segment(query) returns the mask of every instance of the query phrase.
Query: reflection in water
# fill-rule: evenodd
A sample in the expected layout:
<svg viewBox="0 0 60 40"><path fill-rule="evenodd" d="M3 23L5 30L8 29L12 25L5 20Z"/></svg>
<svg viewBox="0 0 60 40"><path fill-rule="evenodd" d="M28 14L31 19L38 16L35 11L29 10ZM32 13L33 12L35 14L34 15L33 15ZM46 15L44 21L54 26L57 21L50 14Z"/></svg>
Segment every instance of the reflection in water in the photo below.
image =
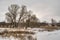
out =
<svg viewBox="0 0 60 40"><path fill-rule="evenodd" d="M0 39L1 40L36 40L36 38L35 38L31 35L26 34L22 34L22 35L15 36L9 35L11 36L5 36L7 35L3 36L1 34Z"/></svg>
<svg viewBox="0 0 60 40"><path fill-rule="evenodd" d="M12 36L8 37L4 37L0 36L0 40L20 40L20 38L17 38Z"/></svg>
<svg viewBox="0 0 60 40"><path fill-rule="evenodd" d="M12 31L12 29L7 29L9 30L5 30L2 32L0 32L0 40L36 40L35 36L34 38L35 32L30 31L26 30L21 31L23 30L16 30L16 29Z"/></svg>

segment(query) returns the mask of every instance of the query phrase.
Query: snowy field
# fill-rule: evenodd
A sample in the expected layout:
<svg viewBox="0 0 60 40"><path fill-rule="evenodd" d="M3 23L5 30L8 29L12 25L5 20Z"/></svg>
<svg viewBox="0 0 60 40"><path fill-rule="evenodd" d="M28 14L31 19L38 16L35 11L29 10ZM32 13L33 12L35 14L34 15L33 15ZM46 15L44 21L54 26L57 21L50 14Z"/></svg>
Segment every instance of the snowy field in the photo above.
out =
<svg viewBox="0 0 60 40"><path fill-rule="evenodd" d="M35 36L37 39L38 40L60 40L60 30L50 31L52 32L44 31L38 31L39 29L36 30L35 28L33 31L36 31ZM8 37L4 37L0 36L0 40L19 40L19 38L15 38L12 36ZM42 29L41 28L41 30L42 30Z"/></svg>
<svg viewBox="0 0 60 40"><path fill-rule="evenodd" d="M37 40L60 40L60 30L56 30L58 31L46 32L48 31L40 32L39 32L35 34L37 38Z"/></svg>

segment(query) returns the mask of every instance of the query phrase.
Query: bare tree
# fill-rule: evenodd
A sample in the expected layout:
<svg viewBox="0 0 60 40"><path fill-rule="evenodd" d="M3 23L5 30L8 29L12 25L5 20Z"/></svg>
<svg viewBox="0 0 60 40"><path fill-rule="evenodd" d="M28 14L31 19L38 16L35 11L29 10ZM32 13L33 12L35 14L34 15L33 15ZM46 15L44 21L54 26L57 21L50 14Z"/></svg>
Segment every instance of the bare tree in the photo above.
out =
<svg viewBox="0 0 60 40"><path fill-rule="evenodd" d="M18 22L19 23L25 15L26 13L26 6L22 6L20 12L20 14Z"/></svg>
<svg viewBox="0 0 60 40"><path fill-rule="evenodd" d="M51 19L51 22L52 26L55 26L57 22L55 21L57 20Z"/></svg>
<svg viewBox="0 0 60 40"><path fill-rule="evenodd" d="M9 11L13 19L13 22L16 22L17 12L19 8L19 6L15 4L14 4L9 7L8 8Z"/></svg>
<svg viewBox="0 0 60 40"><path fill-rule="evenodd" d="M12 4L12 5L8 7L9 12L7 13L6 14L7 18L6 16L8 22L13 23L15 24L16 22L17 12L19 8L19 6L15 4Z"/></svg>
<svg viewBox="0 0 60 40"><path fill-rule="evenodd" d="M18 22L18 26L20 22L21 23L22 20L24 22L27 18L28 20L30 13L30 9L29 12L24 4L21 8L20 13L19 19Z"/></svg>

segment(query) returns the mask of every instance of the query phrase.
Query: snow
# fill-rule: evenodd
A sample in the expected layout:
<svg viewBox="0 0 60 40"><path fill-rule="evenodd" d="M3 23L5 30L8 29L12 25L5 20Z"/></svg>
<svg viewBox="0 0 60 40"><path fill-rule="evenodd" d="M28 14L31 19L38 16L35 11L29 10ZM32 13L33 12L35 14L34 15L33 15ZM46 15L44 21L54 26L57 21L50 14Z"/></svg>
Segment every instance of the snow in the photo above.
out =
<svg viewBox="0 0 60 40"><path fill-rule="evenodd" d="M35 34L37 38L37 40L60 40L60 30L56 30L56 31L49 32L45 31L43 32L39 32Z"/></svg>
<svg viewBox="0 0 60 40"><path fill-rule="evenodd" d="M28 31L35 32L36 33L40 31L40 32L45 30L46 29L38 28L27 28Z"/></svg>

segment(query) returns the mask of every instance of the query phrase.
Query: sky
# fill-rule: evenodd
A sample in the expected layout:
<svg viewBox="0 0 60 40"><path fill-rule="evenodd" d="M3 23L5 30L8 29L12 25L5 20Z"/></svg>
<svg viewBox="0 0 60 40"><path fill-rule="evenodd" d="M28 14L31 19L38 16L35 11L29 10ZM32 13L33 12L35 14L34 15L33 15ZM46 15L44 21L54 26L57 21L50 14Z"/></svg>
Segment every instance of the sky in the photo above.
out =
<svg viewBox="0 0 60 40"><path fill-rule="evenodd" d="M0 0L0 22L6 20L5 17L5 13L8 12L8 6L10 6L12 4L16 4L20 6L22 5L26 5L28 7L26 8L33 11L33 15L34 13L37 17L37 19L38 17L40 21L44 21L51 22L51 20L52 18L56 20L57 21L59 21L60 19L60 0Z"/></svg>

